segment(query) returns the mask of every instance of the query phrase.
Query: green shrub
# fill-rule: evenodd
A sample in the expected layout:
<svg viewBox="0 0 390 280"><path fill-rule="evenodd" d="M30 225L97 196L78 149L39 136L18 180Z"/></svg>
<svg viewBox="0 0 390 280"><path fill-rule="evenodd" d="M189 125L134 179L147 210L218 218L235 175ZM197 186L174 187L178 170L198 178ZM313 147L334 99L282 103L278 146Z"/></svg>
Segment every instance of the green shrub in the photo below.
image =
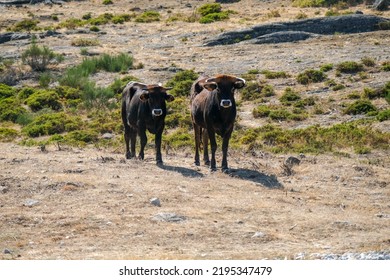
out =
<svg viewBox="0 0 390 280"><path fill-rule="evenodd" d="M26 104L30 107L32 111L38 111L44 108L49 108L53 110L60 110L62 107L59 96L58 95L55 91L51 90L40 90L36 91L25 100Z"/></svg>
<svg viewBox="0 0 390 280"><path fill-rule="evenodd" d="M36 90L34 88L28 87L23 87L18 93L18 97L19 99L24 100L26 99L34 93L35 93Z"/></svg>
<svg viewBox="0 0 390 280"><path fill-rule="evenodd" d="M355 73L359 72L363 70L363 64L352 61L346 61L337 65L337 70L342 73Z"/></svg>
<svg viewBox="0 0 390 280"><path fill-rule="evenodd" d="M372 67L376 65L376 63L374 59L369 57L363 57L361 60L363 65L367 66L368 67Z"/></svg>
<svg viewBox="0 0 390 280"><path fill-rule="evenodd" d="M39 85L44 88L47 88L52 80L53 80L53 76L48 72L46 72L42 73L39 77Z"/></svg>
<svg viewBox="0 0 390 280"><path fill-rule="evenodd" d="M86 23L87 22L80 19L72 18L68 18L70 19L67 19L63 22L59 23L57 28L63 28L72 29L72 30L85 25Z"/></svg>
<svg viewBox="0 0 390 280"><path fill-rule="evenodd" d="M107 24L111 21L114 16L113 14L109 13L105 13L95 18L91 18L86 21L86 23L96 26L98 26Z"/></svg>
<svg viewBox="0 0 390 280"><path fill-rule="evenodd" d="M261 105L253 109L252 113L255 118L261 118L268 117L271 111L271 109L266 105Z"/></svg>
<svg viewBox="0 0 390 280"><path fill-rule="evenodd" d="M105 5L112 5L113 3L113 1L111 0L103 0L102 4Z"/></svg>
<svg viewBox="0 0 390 280"><path fill-rule="evenodd" d="M272 85L267 84L263 86L261 90L261 96L268 97L273 96L275 95L275 91Z"/></svg>
<svg viewBox="0 0 390 280"><path fill-rule="evenodd" d="M304 7L327 7L335 5L341 5L341 7L343 7L349 5L355 5L360 3L364 1L362 0L293 0L292 2L293 6Z"/></svg>
<svg viewBox="0 0 390 280"><path fill-rule="evenodd" d="M39 20L25 19L13 25L10 29L10 31L16 32L31 31L35 31L39 30L38 26Z"/></svg>
<svg viewBox="0 0 390 280"><path fill-rule="evenodd" d="M382 65L381 69L384 71L390 71L390 61L385 61L387 62L383 62Z"/></svg>
<svg viewBox="0 0 390 280"><path fill-rule="evenodd" d="M214 13L208 14L204 16L201 17L199 21L200 23L205 24L211 23L217 21L221 21L225 20L229 18L229 12L221 12L217 13Z"/></svg>
<svg viewBox="0 0 390 280"><path fill-rule="evenodd" d="M92 143L97 141L99 135L96 131L92 130L75 130L68 133L64 136L64 141L69 143L70 144L79 144Z"/></svg>
<svg viewBox="0 0 390 280"><path fill-rule="evenodd" d="M34 120L23 128L22 132L31 137L38 137L44 135L52 135L71 131L82 128L82 122L81 118L77 117L72 117L62 112L59 113L49 113L37 116Z"/></svg>
<svg viewBox="0 0 390 280"><path fill-rule="evenodd" d="M221 12L222 8L221 4L217 3L208 3L210 4L205 4L198 8L197 11L201 16L205 16L209 14L217 13Z"/></svg>
<svg viewBox="0 0 390 280"><path fill-rule="evenodd" d="M0 83L0 100L4 98L7 98L15 95L15 89L12 87L5 84Z"/></svg>
<svg viewBox="0 0 390 280"><path fill-rule="evenodd" d="M25 113L26 111L21 105L19 101L14 97L8 97L10 98L6 98L0 99L0 121L10 121L15 122L19 116Z"/></svg>
<svg viewBox="0 0 390 280"><path fill-rule="evenodd" d="M302 84L306 85L310 83L315 83L322 82L326 77L326 76L323 72L319 70L310 69L305 71L302 73L298 74L297 79L298 82Z"/></svg>
<svg viewBox="0 0 390 280"><path fill-rule="evenodd" d="M377 110L375 106L368 100L358 100L352 103L353 104L348 105L344 112L346 114L353 115L362 114L366 114L370 112L376 112Z"/></svg>
<svg viewBox="0 0 390 280"><path fill-rule="evenodd" d="M390 81L386 83L382 90L384 97L385 95L385 100L390 104Z"/></svg>
<svg viewBox="0 0 390 280"><path fill-rule="evenodd" d="M229 11L222 11L222 6L218 3L209 3L203 5L197 9L197 14L198 12L201 16L201 17L199 21L201 23L207 24L205 23L211 23L217 21L221 21L229 18L229 13L232 13Z"/></svg>
<svg viewBox="0 0 390 280"><path fill-rule="evenodd" d="M81 38L77 38L73 40L72 39L71 45L74 46L80 47L93 46L98 46L100 44L98 40L97 39Z"/></svg>
<svg viewBox="0 0 390 280"><path fill-rule="evenodd" d="M90 29L90 31L94 32L98 32L101 30L96 26L91 26Z"/></svg>
<svg viewBox="0 0 390 280"><path fill-rule="evenodd" d="M365 88L364 88L362 96L364 98L372 99L384 97L385 96L383 91L379 89Z"/></svg>
<svg viewBox="0 0 390 280"><path fill-rule="evenodd" d="M170 93L176 97L181 96L188 96L191 88L192 83L197 79L199 75L192 70L185 70L179 72L166 83L167 88L168 87L173 87L170 91Z"/></svg>
<svg viewBox="0 0 390 280"><path fill-rule="evenodd" d="M320 71L325 72L327 72L333 69L334 65L333 67L333 64L329 63L331 64L325 64L320 67Z"/></svg>
<svg viewBox="0 0 390 280"><path fill-rule="evenodd" d="M388 120L390 120L390 109L386 109L388 110L381 111L377 114L377 118L380 122Z"/></svg>
<svg viewBox="0 0 390 280"><path fill-rule="evenodd" d="M125 22L130 21L131 16L128 14L124 14L120 15L117 15L113 17L111 21L115 24L123 24Z"/></svg>
<svg viewBox="0 0 390 280"><path fill-rule="evenodd" d="M300 95L295 92L292 88L288 87L289 88L286 88L284 93L283 94L279 99L279 100L283 105L287 105L288 106L297 101L301 99Z"/></svg>
<svg viewBox="0 0 390 280"><path fill-rule="evenodd" d="M177 148L189 146L193 146L194 144L194 137L190 134L189 134L187 129L184 128L180 128L167 135L163 135L163 140L164 146L168 147Z"/></svg>
<svg viewBox="0 0 390 280"><path fill-rule="evenodd" d="M3 142L10 142L12 141L19 136L19 132L14 129L10 128L2 127L0 127L0 141Z"/></svg>
<svg viewBox="0 0 390 280"><path fill-rule="evenodd" d="M144 23L148 23L158 21L160 21L160 15L158 12L154 11L146 11L139 15L135 18L135 22Z"/></svg>
<svg viewBox="0 0 390 280"><path fill-rule="evenodd" d="M249 81L244 88L240 90L241 98L241 100L246 101L254 100L260 97L261 89L260 85L257 82Z"/></svg>
<svg viewBox="0 0 390 280"><path fill-rule="evenodd" d="M22 54L22 59L23 63L29 65L33 70L38 71L45 71L49 64L55 64L63 61L63 56L55 53L46 46L39 47L36 43L36 39L33 37L31 41L31 46L26 50Z"/></svg>
<svg viewBox="0 0 390 280"><path fill-rule="evenodd" d="M263 70L265 71L261 71L261 74L264 74L267 79L273 79L284 78L288 78L289 76L288 74L283 71L279 71L275 72L276 71Z"/></svg>

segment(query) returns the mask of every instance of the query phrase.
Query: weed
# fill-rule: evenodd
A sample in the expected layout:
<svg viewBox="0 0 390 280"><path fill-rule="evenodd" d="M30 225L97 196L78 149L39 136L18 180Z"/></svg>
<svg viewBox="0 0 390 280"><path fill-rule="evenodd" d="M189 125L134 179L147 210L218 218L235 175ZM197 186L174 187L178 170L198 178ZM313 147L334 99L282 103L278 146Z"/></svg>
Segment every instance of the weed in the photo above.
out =
<svg viewBox="0 0 390 280"><path fill-rule="evenodd" d="M10 128L2 127L0 127L0 141L3 142L10 142L17 138L19 136L19 132L14 129Z"/></svg>
<svg viewBox="0 0 390 280"><path fill-rule="evenodd" d="M337 65L337 70L342 73L357 73L363 70L363 64L357 62L351 61L344 61L346 62L341 62L341 63Z"/></svg>
<svg viewBox="0 0 390 280"><path fill-rule="evenodd" d="M5 84L0 84L0 100L4 98L7 98L15 95L15 89L12 87Z"/></svg>
<svg viewBox="0 0 390 280"><path fill-rule="evenodd" d="M10 121L15 122L19 116L25 113L26 111L27 110L23 108L18 100L14 97L7 97L9 98L4 98L0 99L0 121Z"/></svg>
<svg viewBox="0 0 390 280"><path fill-rule="evenodd" d="M334 65L333 67L333 64L329 63L331 64L325 64L320 67L320 71L325 72L327 72L333 69Z"/></svg>
<svg viewBox="0 0 390 280"><path fill-rule="evenodd" d="M360 99L347 106L347 107L344 111L345 114L353 115L362 114L366 114L370 112L376 112L377 110L377 108L368 100L366 100Z"/></svg>
<svg viewBox="0 0 390 280"><path fill-rule="evenodd" d="M113 1L111 0L103 0L102 4L105 5L112 5L113 3Z"/></svg>
<svg viewBox="0 0 390 280"><path fill-rule="evenodd" d="M38 26L39 20L25 19L13 25L10 29L10 31L16 32L29 31L35 31L39 30Z"/></svg>
<svg viewBox="0 0 390 280"><path fill-rule="evenodd" d="M146 11L139 15L135 18L135 22L144 23L148 23L158 21L160 21L160 15L158 12L154 11Z"/></svg>
<svg viewBox="0 0 390 280"><path fill-rule="evenodd" d="M305 19L308 18L308 15L305 13L301 11L294 17L299 20L301 19Z"/></svg>
<svg viewBox="0 0 390 280"><path fill-rule="evenodd" d="M296 101L300 100L301 99L300 95L297 94L292 88L288 87L289 88L286 88L284 93L283 94L279 99L280 102L284 105L290 106L291 105Z"/></svg>
<svg viewBox="0 0 390 280"><path fill-rule="evenodd" d="M62 108L62 104L60 103L60 99L58 95L55 91L51 90L39 90L37 91L36 91L32 94L25 100L26 104L30 107L32 111L38 111L44 108L49 108L53 110L59 110Z"/></svg>
<svg viewBox="0 0 390 280"><path fill-rule="evenodd" d="M283 71L274 71L264 70L260 72L262 73L260 74L264 74L267 79L273 79L284 78L288 78L290 75Z"/></svg>
<svg viewBox="0 0 390 280"><path fill-rule="evenodd" d="M323 72L319 70L309 69L310 70L306 70L302 73L298 74L297 79L298 82L302 84L306 85L310 83L317 83L323 81L326 77L326 76Z"/></svg>
<svg viewBox="0 0 390 280"><path fill-rule="evenodd" d="M63 56L55 53L46 46L41 47L37 45L35 37L33 37L31 41L31 46L26 50L22 54L22 61L36 71L45 71L49 64L55 64L63 61Z"/></svg>
<svg viewBox="0 0 390 280"><path fill-rule="evenodd" d="M77 39L72 40L71 45L74 46L81 47L92 46L96 46L100 45L99 41L96 39L81 38L77 38Z"/></svg>
<svg viewBox="0 0 390 280"><path fill-rule="evenodd" d="M381 69L384 71L390 71L390 61L386 61L382 63L382 65Z"/></svg>
<svg viewBox="0 0 390 280"><path fill-rule="evenodd" d="M383 121L390 120L390 109L388 109L386 110L380 111L377 115L377 117L378 121L382 122Z"/></svg>
<svg viewBox="0 0 390 280"><path fill-rule="evenodd" d="M229 13L230 15L231 11L222 11L222 6L218 3L208 3L210 4L205 4L198 8L197 11L201 16L199 20L200 23L211 23L217 21L221 21L229 18Z"/></svg>
<svg viewBox="0 0 390 280"><path fill-rule="evenodd" d="M374 59L369 57L363 57L361 60L362 64L368 67L372 67L376 65L376 63Z"/></svg>
<svg viewBox="0 0 390 280"><path fill-rule="evenodd" d="M170 93L176 97L179 96L188 96L191 88L192 83L198 78L198 74L196 73L192 70L185 70L179 72L166 83L167 88L168 87L173 87L170 91Z"/></svg>

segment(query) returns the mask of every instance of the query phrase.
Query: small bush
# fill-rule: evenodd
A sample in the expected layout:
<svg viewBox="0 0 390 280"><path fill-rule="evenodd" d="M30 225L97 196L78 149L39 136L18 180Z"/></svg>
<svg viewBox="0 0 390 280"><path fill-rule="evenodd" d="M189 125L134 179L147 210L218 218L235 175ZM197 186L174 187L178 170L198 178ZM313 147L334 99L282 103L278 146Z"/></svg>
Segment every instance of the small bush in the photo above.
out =
<svg viewBox="0 0 390 280"><path fill-rule="evenodd" d="M275 72L273 71L265 70L260 72L262 73L260 74L264 74L267 79L273 79L284 78L288 78L289 76L288 74L283 71L279 71Z"/></svg>
<svg viewBox="0 0 390 280"><path fill-rule="evenodd" d="M327 72L333 69L334 65L333 67L333 64L325 64L320 67L320 71L325 72Z"/></svg>
<svg viewBox="0 0 390 280"><path fill-rule="evenodd" d="M369 57L363 57L361 60L363 65L367 66L368 67L372 67L376 65L376 63L374 59Z"/></svg>
<svg viewBox="0 0 390 280"><path fill-rule="evenodd" d="M31 42L31 46L27 50L22 53L22 59L23 63L29 65L33 70L38 71L45 71L49 64L55 64L63 61L63 56L55 53L46 46L41 47L36 44L36 40L34 36Z"/></svg>
<svg viewBox="0 0 390 280"><path fill-rule="evenodd" d="M32 111L38 111L44 108L49 108L53 110L60 110L62 107L59 96L58 95L55 91L49 90L40 90L36 91L25 100L26 104L30 107Z"/></svg>
<svg viewBox="0 0 390 280"><path fill-rule="evenodd" d="M111 0L103 0L102 4L105 5L112 5L113 3L113 1Z"/></svg>
<svg viewBox="0 0 390 280"><path fill-rule="evenodd" d="M364 88L362 96L364 97L362 98L373 99L380 98L385 96L382 90L378 89L366 88Z"/></svg>
<svg viewBox="0 0 390 280"><path fill-rule="evenodd" d="M12 97L8 97L10 98L6 98L0 99L0 121L9 121L16 122L17 118L21 115L25 113L26 111L21 105L19 101L16 98Z"/></svg>
<svg viewBox="0 0 390 280"><path fill-rule="evenodd" d="M357 100L346 108L344 112L346 114L353 115L362 114L366 114L370 112L376 112L377 110L375 106L368 100Z"/></svg>
<svg viewBox="0 0 390 280"><path fill-rule="evenodd" d="M211 23L216 21L220 21L228 19L231 12L232 11L222 11L222 6L218 3L208 3L210 4L205 4L198 8L197 11L201 16L199 22L204 24Z"/></svg>
<svg viewBox="0 0 390 280"><path fill-rule="evenodd" d="M0 82L0 100L4 98L7 98L15 95L15 91L14 88L5 84L1 84Z"/></svg>
<svg viewBox="0 0 390 280"><path fill-rule="evenodd" d="M11 27L10 30L14 32L31 31L35 31L39 30L38 26L39 20L25 19L19 22L18 22Z"/></svg>
<svg viewBox="0 0 390 280"><path fill-rule="evenodd" d="M191 88L192 83L197 79L199 75L192 70L185 70L179 72L166 83L167 88L168 87L174 87L170 91L170 93L176 97L179 96L188 96Z"/></svg>
<svg viewBox="0 0 390 280"><path fill-rule="evenodd" d="M58 24L57 28L65 28L70 29L72 30L85 25L86 23L86 22L80 19L72 18L68 19L65 20L65 21Z"/></svg>
<svg viewBox="0 0 390 280"><path fill-rule="evenodd" d="M388 110L381 111L377 114L377 118L380 122L388 120L390 120L390 109L386 109Z"/></svg>
<svg viewBox="0 0 390 280"><path fill-rule="evenodd" d="M194 144L194 137L190 134L189 134L187 129L181 128L179 128L173 132L168 135L163 135L163 140L164 146L168 147L177 148L189 146L193 146Z"/></svg>
<svg viewBox="0 0 390 280"><path fill-rule="evenodd" d="M286 88L284 93L283 94L279 99L279 100L283 105L287 105L288 106L297 101L301 99L300 95L296 93L293 89L288 87L289 88Z"/></svg>
<svg viewBox="0 0 390 280"><path fill-rule="evenodd" d="M385 61L387 62L383 62L382 65L381 69L384 71L390 71L390 61Z"/></svg>
<svg viewBox="0 0 390 280"><path fill-rule="evenodd" d="M249 81L244 88L240 90L241 98L241 100L246 101L254 100L260 97L261 89L261 87L257 82Z"/></svg>
<svg viewBox="0 0 390 280"><path fill-rule="evenodd" d="M197 11L201 16L205 16L209 14L217 13L221 12L222 8L221 4L217 3L208 3L210 4L205 4L198 8Z"/></svg>
<svg viewBox="0 0 390 280"><path fill-rule="evenodd" d="M221 12L219 13L214 13L208 14L204 16L201 17L199 21L200 23L205 24L211 23L217 21L221 21L225 20L229 18L229 13L227 12Z"/></svg>
<svg viewBox="0 0 390 280"><path fill-rule="evenodd" d="M253 109L252 113L255 118L261 118L268 117L271 111L271 109L266 105L261 105Z"/></svg>
<svg viewBox="0 0 390 280"><path fill-rule="evenodd" d="M310 69L311 70L307 70L302 73L298 74L297 79L298 82L302 84L306 85L310 83L315 83L322 82L326 77L326 76L322 71L318 70Z"/></svg>
<svg viewBox="0 0 390 280"><path fill-rule="evenodd" d="M23 128L22 132L31 137L38 137L44 135L51 135L66 132L72 131L81 128L82 120L78 117L72 117L62 112L60 113L49 113L37 116L34 120Z"/></svg>
<svg viewBox="0 0 390 280"><path fill-rule="evenodd" d="M357 73L363 70L363 64L358 63L353 61L346 61L337 65L337 70L342 73Z"/></svg>
<svg viewBox="0 0 390 280"><path fill-rule="evenodd" d="M135 18L135 22L144 23L148 23L158 21L160 21L160 15L158 12L154 11L147 11L139 15Z"/></svg>
<svg viewBox="0 0 390 280"><path fill-rule="evenodd" d="M74 46L81 47L94 46L98 46L100 44L98 40L96 39L81 38L77 38L77 39L72 40L71 45Z"/></svg>
<svg viewBox="0 0 390 280"><path fill-rule="evenodd" d="M3 142L10 142L12 141L19 136L19 132L14 129L10 128L0 127L0 141Z"/></svg>
<svg viewBox="0 0 390 280"><path fill-rule="evenodd" d="M82 145L86 143L92 143L97 141L99 136L98 132L97 132L93 130L75 130L66 134L64 138L64 141L70 144L80 144Z"/></svg>

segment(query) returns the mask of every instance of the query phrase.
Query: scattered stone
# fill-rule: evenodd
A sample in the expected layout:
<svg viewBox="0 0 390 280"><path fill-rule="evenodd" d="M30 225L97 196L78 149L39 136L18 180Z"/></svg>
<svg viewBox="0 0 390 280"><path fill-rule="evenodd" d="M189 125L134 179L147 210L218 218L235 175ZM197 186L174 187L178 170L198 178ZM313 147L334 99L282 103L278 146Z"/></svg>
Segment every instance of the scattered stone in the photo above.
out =
<svg viewBox="0 0 390 280"><path fill-rule="evenodd" d="M262 232L255 232L253 236L251 237L254 238L262 238L266 236L266 234Z"/></svg>
<svg viewBox="0 0 390 280"><path fill-rule="evenodd" d="M291 157L289 157L285 160L285 164L291 166L291 167L295 165L299 165L301 161L298 158L290 156Z"/></svg>
<svg viewBox="0 0 390 280"><path fill-rule="evenodd" d="M161 203L159 199L157 198L152 198L151 200L150 198L150 203L155 206L160 207L161 207Z"/></svg>
<svg viewBox="0 0 390 280"><path fill-rule="evenodd" d="M153 217L153 220L157 221L172 222L178 223L181 222L185 221L187 218L184 216L178 215L175 213L159 213Z"/></svg>
<svg viewBox="0 0 390 280"><path fill-rule="evenodd" d="M23 206L32 207L40 203L39 202L39 201L31 199L27 199L23 204Z"/></svg>
<svg viewBox="0 0 390 280"><path fill-rule="evenodd" d="M110 133L105 133L100 137L103 139L110 139L114 138L114 134Z"/></svg>
<svg viewBox="0 0 390 280"><path fill-rule="evenodd" d="M6 254L12 254L12 251L11 250L6 248L7 249L4 249L3 253Z"/></svg>
<svg viewBox="0 0 390 280"><path fill-rule="evenodd" d="M9 187L5 186L0 186L0 193L5 193L9 191Z"/></svg>

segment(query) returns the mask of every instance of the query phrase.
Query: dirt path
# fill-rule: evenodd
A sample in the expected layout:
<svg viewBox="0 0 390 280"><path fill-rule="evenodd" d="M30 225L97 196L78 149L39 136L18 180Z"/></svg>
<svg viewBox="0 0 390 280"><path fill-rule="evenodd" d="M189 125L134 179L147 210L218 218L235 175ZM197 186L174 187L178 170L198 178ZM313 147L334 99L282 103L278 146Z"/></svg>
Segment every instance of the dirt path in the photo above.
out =
<svg viewBox="0 0 390 280"><path fill-rule="evenodd" d="M287 157L267 154L249 157L238 154L230 154L231 174L210 173L206 167L195 168L192 164L192 155L181 153L164 156L165 164L161 167L154 165L153 151L148 149L145 162L134 160L125 161L123 155L94 149L67 149L59 151L54 147L49 147L46 153L37 148L28 148L10 144L0 144L0 210L0 259L225 259L241 259L316 258L316 254L379 251L389 251L390 243L388 231L390 225L389 184L389 155L373 155L366 157L336 158L328 156L304 157L298 166L293 167L294 174L290 176L283 175L281 165ZM161 207L150 204L151 198L159 198Z"/></svg>

